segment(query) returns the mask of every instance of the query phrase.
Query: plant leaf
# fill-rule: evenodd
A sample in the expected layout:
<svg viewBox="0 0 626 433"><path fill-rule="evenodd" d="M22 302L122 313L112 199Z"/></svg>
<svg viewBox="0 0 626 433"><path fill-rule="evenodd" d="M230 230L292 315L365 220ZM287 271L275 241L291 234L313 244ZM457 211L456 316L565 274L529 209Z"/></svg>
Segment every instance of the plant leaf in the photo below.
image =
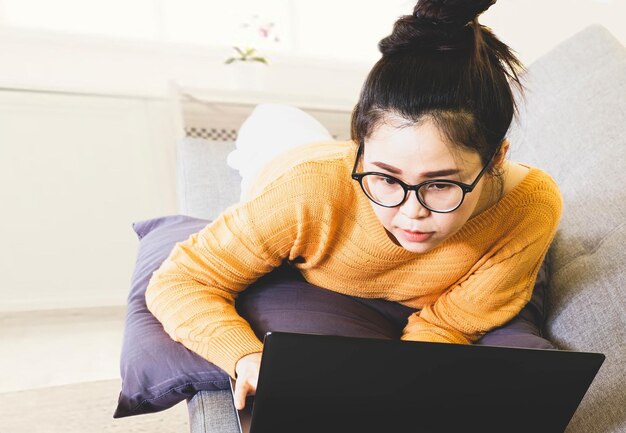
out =
<svg viewBox="0 0 626 433"><path fill-rule="evenodd" d="M234 57L230 57L232 58L228 58L224 63L226 64L230 64L233 63L236 59Z"/></svg>
<svg viewBox="0 0 626 433"><path fill-rule="evenodd" d="M267 65L268 63L267 59L263 57L252 57L250 58L252 61L256 61Z"/></svg>
<svg viewBox="0 0 626 433"><path fill-rule="evenodd" d="M233 47L241 56L245 57L246 54L238 47Z"/></svg>

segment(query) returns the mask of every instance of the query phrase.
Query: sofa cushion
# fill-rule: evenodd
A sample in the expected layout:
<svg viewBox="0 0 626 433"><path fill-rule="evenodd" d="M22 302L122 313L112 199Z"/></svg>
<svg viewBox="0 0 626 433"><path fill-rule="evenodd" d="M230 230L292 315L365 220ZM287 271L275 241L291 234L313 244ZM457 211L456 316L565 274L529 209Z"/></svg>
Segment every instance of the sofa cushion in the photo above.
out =
<svg viewBox="0 0 626 433"><path fill-rule="evenodd" d="M543 168L553 176L561 189L564 201L563 218L550 251L551 268L546 329L548 338L563 349L600 352L608 356L570 424L567 432L611 432L626 428L626 312L624 265L626 261L624 227L626 220L626 169L626 140L623 131L626 120L626 49L603 27L594 24L562 43L530 66L525 77L528 90L521 106L519 122L514 122L509 135L512 148L511 159Z"/></svg>
<svg viewBox="0 0 626 433"><path fill-rule="evenodd" d="M145 292L151 275L167 257L176 243L184 240L207 225L209 221L180 215L174 215L136 222L132 225L139 239L139 249L134 272L131 279L131 287L128 299L127 313L120 362L120 370L122 385L114 418L118 418L164 410L202 390L212 390L229 389L228 376L225 372L170 338L164 330L161 324L146 307Z"/></svg>
<svg viewBox="0 0 626 433"><path fill-rule="evenodd" d="M198 138L184 138L179 141L177 147L177 193L179 204L179 213L203 219L214 219L227 207L239 201L242 179L238 172L227 165L227 155L235 149L235 141L217 141Z"/></svg>
<svg viewBox="0 0 626 433"><path fill-rule="evenodd" d="M275 331L390 339L399 339L409 317L416 309L394 302L381 299L370 299L342 294L308 283L297 269L284 265L275 271L261 278L241 294L237 299L236 306L238 313L250 323L258 338L262 339L266 332ZM483 345L532 348L539 349L554 349L553 345L542 337L543 313L543 304L545 293L545 262L540 269L531 300L518 315L508 323L487 333L474 344Z"/></svg>

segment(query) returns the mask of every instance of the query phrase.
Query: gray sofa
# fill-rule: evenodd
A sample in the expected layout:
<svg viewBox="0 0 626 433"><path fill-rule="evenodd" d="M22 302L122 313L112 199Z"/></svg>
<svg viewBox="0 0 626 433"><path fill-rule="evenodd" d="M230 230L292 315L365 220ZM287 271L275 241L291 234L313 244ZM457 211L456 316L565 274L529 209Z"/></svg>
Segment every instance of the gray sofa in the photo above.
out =
<svg viewBox="0 0 626 433"><path fill-rule="evenodd" d="M549 308L546 326L547 336L562 349L605 353L606 360L566 431L570 433L626 432L626 134L623 130L626 125L626 49L604 27L593 25L573 36L530 65L525 81L528 91L521 105L519 121L513 124L509 134L511 145L511 159L543 168L552 175L560 186L564 197L564 213L558 233L549 253ZM179 213L204 218L212 218L239 197L239 175L225 165L225 157L233 148L233 142L220 143L189 139L179 142L178 177ZM192 432L237 432L232 401L228 391L208 392L202 391L188 401ZM218 190L213 188L216 178L227 179Z"/></svg>

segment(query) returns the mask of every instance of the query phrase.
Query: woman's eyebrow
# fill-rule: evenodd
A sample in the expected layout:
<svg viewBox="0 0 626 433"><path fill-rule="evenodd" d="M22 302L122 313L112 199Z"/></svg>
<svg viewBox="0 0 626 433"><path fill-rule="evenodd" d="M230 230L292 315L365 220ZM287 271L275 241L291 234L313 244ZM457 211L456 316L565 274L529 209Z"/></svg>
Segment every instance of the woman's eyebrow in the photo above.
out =
<svg viewBox="0 0 626 433"><path fill-rule="evenodd" d="M433 178L453 175L458 174L462 171L458 169L444 169L440 170L425 172L420 174L420 177L429 178ZM403 171L398 168L382 162L375 161L370 163L391 173L401 175Z"/></svg>

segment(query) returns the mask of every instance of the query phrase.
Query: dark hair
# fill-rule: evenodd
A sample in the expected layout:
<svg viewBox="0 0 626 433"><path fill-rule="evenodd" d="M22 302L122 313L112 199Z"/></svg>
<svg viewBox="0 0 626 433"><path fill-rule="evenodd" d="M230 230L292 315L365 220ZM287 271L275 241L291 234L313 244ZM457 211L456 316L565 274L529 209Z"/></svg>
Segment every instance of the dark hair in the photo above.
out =
<svg viewBox="0 0 626 433"><path fill-rule="evenodd" d="M525 69L511 49L497 38L489 28L478 23L477 17L494 4L496 0L418 0L413 15L401 16L395 23L391 34L380 41L378 46L382 56L369 73L363 85L359 99L352 113L351 136L356 143L362 143L388 115L398 116L411 125L429 117L450 142L478 152L484 164L500 145L517 110L511 84L515 85L523 95L523 88L519 76Z"/></svg>

